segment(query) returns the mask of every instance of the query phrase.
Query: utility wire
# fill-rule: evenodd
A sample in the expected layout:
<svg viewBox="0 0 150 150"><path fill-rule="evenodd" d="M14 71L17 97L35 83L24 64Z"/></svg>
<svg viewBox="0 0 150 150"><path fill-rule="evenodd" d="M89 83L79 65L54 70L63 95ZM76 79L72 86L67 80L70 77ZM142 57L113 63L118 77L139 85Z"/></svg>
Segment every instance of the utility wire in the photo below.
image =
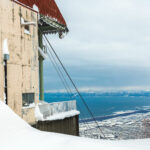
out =
<svg viewBox="0 0 150 150"><path fill-rule="evenodd" d="M51 57L50 57L50 54L49 57L52 63L60 78L68 94L69 96L71 92L71 96L73 93L71 91L70 87L67 82L63 74L56 61L53 55L49 49L49 53L51 54ZM46 40L52 49L52 46L45 35L44 35ZM100 130L104 137L105 137L105 136L99 126L97 126ZM59 63L61 64L62 67L62 64L60 63L60 59L58 59ZM64 70L66 74L67 69L66 72L65 70ZM92 117L92 118L96 120L96 119ZM64 67L61 68L65 69L64 68ZM69 75L68 73L67 77ZM53 57L52 58L52 59L50 58ZM68 90L69 88L69 92ZM53 59L53 62L52 60ZM86 125L86 122L85 123ZM88 124L87 125L88 127Z"/></svg>
<svg viewBox="0 0 150 150"><path fill-rule="evenodd" d="M55 69L60 79L66 90L69 96L71 97L65 82L64 81L62 76L61 75L61 74L56 65L52 59L49 53L48 54L49 58Z"/></svg>
<svg viewBox="0 0 150 150"><path fill-rule="evenodd" d="M56 71L58 75L61 80L61 81L65 88L71 100L72 97L75 97L71 95L74 95L72 91L71 90L71 89L64 76L55 59L55 58L51 52L50 50L48 54L50 60ZM89 131L91 129L87 123L85 122L87 121L83 121L83 123L86 127ZM80 110L81 112L82 110L78 104L77 105ZM83 112L82 111L83 118L85 116ZM48 48L47 44L45 43L47 47ZM69 88L69 92L68 90Z"/></svg>
<svg viewBox="0 0 150 150"><path fill-rule="evenodd" d="M58 65L56 61L51 52L49 53L51 54L48 53L49 58L55 69L58 75L61 80L61 81L65 88L70 98L72 98L73 93L72 92L66 80L63 75L63 74ZM87 121L83 121L84 124L87 128L89 131L91 129L87 123L85 122ZM82 111L82 109L81 109L79 105L77 103L78 108ZM85 116L83 112L82 112L83 118ZM69 92L68 90L69 88Z"/></svg>
<svg viewBox="0 0 150 150"><path fill-rule="evenodd" d="M59 77L67 92L67 93L71 99L72 95L70 93L70 89L69 88L71 87L69 87L67 82L63 74L56 61L52 53L51 52L50 50L48 54L47 52L49 58L57 73Z"/></svg>
<svg viewBox="0 0 150 150"><path fill-rule="evenodd" d="M92 129L91 128L89 124L84 120L83 121L84 126L85 125L88 130ZM77 107L81 110L80 111L82 111L81 114L82 112L82 115L85 119L85 114L83 112L81 108L77 103Z"/></svg>
<svg viewBox="0 0 150 150"><path fill-rule="evenodd" d="M67 88L68 84L64 82L67 82L64 77L62 72L60 71L62 70L58 70L61 68L57 68L58 66L56 65L58 65L55 59L56 58L52 58L54 59L53 61L49 54L48 52L49 59L51 60L51 61L58 75L61 80L61 81L65 88L70 98L72 98L73 93L72 93L71 89L69 89L69 90L68 92L68 88L70 88L70 87ZM86 122L87 121L83 121L83 123L86 127L89 131L91 128L89 126ZM78 108L82 111L82 110L78 104L77 103ZM84 117L84 113L82 112L83 117ZM52 53L51 56L53 56Z"/></svg>
<svg viewBox="0 0 150 150"><path fill-rule="evenodd" d="M86 107L92 118L96 124L99 130L102 134L104 138L106 138L103 132L99 126L99 125L92 112L89 107L80 93L77 87L73 81L71 77L64 66L60 59L55 51L53 47L49 41L45 34L44 33L44 37L48 43L51 49L59 62L63 69L66 74L71 82L73 86L77 92L80 98L83 102Z"/></svg>

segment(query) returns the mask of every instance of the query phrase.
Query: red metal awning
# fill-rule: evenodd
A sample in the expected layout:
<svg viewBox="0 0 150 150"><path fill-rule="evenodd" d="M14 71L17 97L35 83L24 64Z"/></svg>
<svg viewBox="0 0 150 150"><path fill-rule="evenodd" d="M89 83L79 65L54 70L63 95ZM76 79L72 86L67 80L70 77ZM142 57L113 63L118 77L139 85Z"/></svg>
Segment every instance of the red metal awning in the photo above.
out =
<svg viewBox="0 0 150 150"><path fill-rule="evenodd" d="M36 5L38 7L40 14L45 15L43 16L47 16L56 20L57 20L57 22L65 26L66 26L66 23L55 1L56 0L18 0L19 2L24 4L32 8L33 8L33 5Z"/></svg>

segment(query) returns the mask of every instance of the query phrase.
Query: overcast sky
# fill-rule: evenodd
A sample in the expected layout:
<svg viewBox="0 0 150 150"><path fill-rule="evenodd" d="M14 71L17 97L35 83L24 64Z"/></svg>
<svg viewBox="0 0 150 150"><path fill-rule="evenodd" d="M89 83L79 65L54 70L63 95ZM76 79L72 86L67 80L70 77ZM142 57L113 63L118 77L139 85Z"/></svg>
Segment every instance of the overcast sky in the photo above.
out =
<svg viewBox="0 0 150 150"><path fill-rule="evenodd" d="M131 90L150 89L150 8L149 10L150 0L77 0L73 1L67 0L56 0L57 3L67 23L70 32L66 35L64 39L60 40L57 35L50 35L49 38L52 44L77 85L80 89L85 90L89 89L92 90L108 90L112 89ZM52 66L48 60L45 63L45 91L64 89Z"/></svg>

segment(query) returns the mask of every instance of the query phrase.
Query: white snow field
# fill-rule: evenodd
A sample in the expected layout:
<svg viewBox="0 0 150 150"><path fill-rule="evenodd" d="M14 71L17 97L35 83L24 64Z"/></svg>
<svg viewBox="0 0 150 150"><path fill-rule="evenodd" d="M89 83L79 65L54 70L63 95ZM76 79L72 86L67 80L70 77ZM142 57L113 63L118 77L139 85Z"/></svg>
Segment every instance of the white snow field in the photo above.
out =
<svg viewBox="0 0 150 150"><path fill-rule="evenodd" d="M136 140L117 141L103 140L97 140L85 138L71 136L60 134L44 132L35 129L31 127L24 121L18 116L7 106L1 101L0 102L0 150L85 150L137 150L150 150L150 139Z"/></svg>

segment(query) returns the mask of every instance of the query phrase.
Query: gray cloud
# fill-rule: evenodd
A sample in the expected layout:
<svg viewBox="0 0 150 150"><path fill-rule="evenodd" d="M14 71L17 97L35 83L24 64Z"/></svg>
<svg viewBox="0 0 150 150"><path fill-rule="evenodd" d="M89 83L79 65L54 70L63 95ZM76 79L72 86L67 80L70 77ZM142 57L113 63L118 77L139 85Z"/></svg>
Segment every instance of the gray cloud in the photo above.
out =
<svg viewBox="0 0 150 150"><path fill-rule="evenodd" d="M122 1L118 0L84 0L80 1L78 0L74 1L66 0L62 1L56 0L57 3L61 10L61 11L65 18L67 23L70 30L69 34L62 40L58 40L58 36L54 35L50 35L49 38L62 60L69 70L76 82L78 83L79 87L93 86L119 86L146 86L150 85L149 78L150 72L148 68L150 68L150 63L149 59L150 55L150 8L149 10L150 0L126 0ZM55 82L54 76L48 78L46 73L45 77L47 82L46 89L53 87L50 85L53 85L56 89L60 86ZM89 65L92 69L92 75L89 69ZM47 73L51 73L50 69ZM48 61L45 63L48 64ZM45 67L47 68L47 64Z"/></svg>

